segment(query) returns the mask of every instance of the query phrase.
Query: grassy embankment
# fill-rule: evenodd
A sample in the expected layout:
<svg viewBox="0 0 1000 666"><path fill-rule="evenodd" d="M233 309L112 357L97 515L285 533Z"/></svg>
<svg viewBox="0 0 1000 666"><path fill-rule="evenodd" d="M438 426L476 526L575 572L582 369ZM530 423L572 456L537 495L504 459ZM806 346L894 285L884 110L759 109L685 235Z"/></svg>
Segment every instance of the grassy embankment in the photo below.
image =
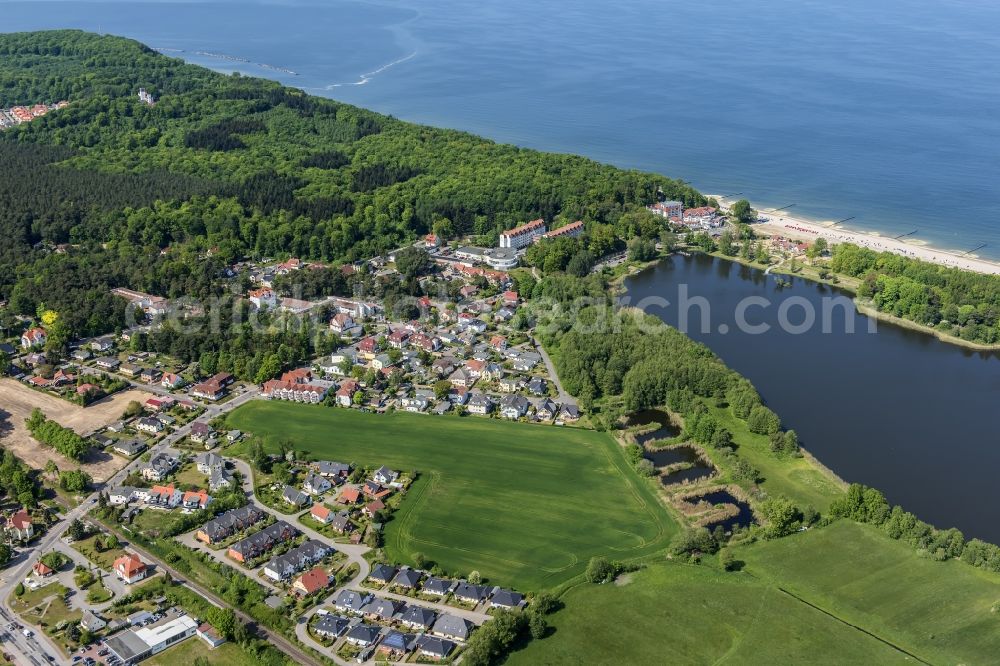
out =
<svg viewBox="0 0 1000 666"><path fill-rule="evenodd" d="M492 581L527 591L558 587L582 573L590 557L601 554L621 561L660 555L678 528L647 482L637 476L614 441L606 434L581 429L511 423L476 417L434 416L397 413L377 416L354 411L274 402L251 402L229 415L230 426L261 436L270 450L276 451L279 439L292 440L298 452L318 458L418 471L419 477L394 519L386 525L386 551L392 559L409 564L418 551L456 575L478 570Z"/></svg>

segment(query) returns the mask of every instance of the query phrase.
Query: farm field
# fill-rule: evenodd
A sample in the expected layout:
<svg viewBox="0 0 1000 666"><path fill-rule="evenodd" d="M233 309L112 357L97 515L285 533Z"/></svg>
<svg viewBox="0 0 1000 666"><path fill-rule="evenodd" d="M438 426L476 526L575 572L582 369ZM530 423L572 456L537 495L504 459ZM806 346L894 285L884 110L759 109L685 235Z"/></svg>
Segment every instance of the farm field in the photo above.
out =
<svg viewBox="0 0 1000 666"><path fill-rule="evenodd" d="M435 416L400 413L377 415L348 410L275 402L254 401L235 410L228 418L230 427L259 435L274 452L280 439L291 441L300 455L368 465L384 464L397 469L418 471L420 477L386 529L386 550L391 558L408 564L418 551L456 575L476 569L493 582L526 591L557 587L583 572L590 557L601 554L620 561L661 554L677 528L646 480L640 478L628 464L619 446L606 434L584 430L512 423L476 417Z"/></svg>
<svg viewBox="0 0 1000 666"><path fill-rule="evenodd" d="M991 609L1000 599L1000 576L955 561L939 562L918 555L913 548L884 536L876 528L842 520L827 527L738 550L737 557L746 561L748 570L759 577L770 579L798 597L852 624L858 625L931 663L995 663L1000 650L1000 619Z"/></svg>
<svg viewBox="0 0 1000 666"><path fill-rule="evenodd" d="M583 584L568 591L562 599L566 607L549 617L554 633L542 640L531 641L526 648L509 655L507 666L528 666L572 664L708 664L712 663L757 664L805 663L814 664L898 664L914 662L893 648L781 592L775 586L743 573L726 573L709 567L663 562L623 577L614 584L599 585Z"/></svg>

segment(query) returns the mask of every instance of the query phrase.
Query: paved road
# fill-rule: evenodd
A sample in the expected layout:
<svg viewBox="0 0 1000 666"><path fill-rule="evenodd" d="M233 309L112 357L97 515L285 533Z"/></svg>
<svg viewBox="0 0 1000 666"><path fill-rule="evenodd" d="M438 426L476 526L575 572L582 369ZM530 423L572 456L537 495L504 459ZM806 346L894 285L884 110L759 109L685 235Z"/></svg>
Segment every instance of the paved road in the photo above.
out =
<svg viewBox="0 0 1000 666"><path fill-rule="evenodd" d="M561 405L570 404L576 406L577 404L576 399L564 389L554 365L551 359L537 339L532 338L532 342L536 350L540 355L547 370L549 376L556 387L558 392L557 402Z"/></svg>
<svg viewBox="0 0 1000 666"><path fill-rule="evenodd" d="M7 602L16 584L28 576L37 557L55 548L71 523L77 519L82 519L96 501L99 491L95 491L79 505L67 512L59 522L51 526L46 534L33 546L23 550L23 560L20 565L6 571L0 582L0 617L4 618L3 627L11 620L17 621L16 615ZM32 639L26 638L18 631L5 638L2 646L5 651L13 656L17 663L27 666L37 666L44 663L59 663L63 659L61 650L39 630ZM211 405L196 419L166 436L152 448L154 454L167 448L189 434L193 422L207 422L253 399L260 390L256 387L252 387L223 404ZM101 490L121 484L130 472L145 464L138 458L125 466L109 479ZM150 388L144 384L133 384L139 388Z"/></svg>

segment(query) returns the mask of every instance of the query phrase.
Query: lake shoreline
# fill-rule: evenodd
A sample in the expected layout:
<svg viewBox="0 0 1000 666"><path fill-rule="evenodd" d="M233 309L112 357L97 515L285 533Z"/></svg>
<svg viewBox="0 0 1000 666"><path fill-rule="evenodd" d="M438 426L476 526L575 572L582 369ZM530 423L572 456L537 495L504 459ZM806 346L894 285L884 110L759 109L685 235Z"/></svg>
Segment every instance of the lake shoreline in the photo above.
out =
<svg viewBox="0 0 1000 666"><path fill-rule="evenodd" d="M822 237L832 244L850 243L877 251L886 251L950 268L988 274L1000 274L1000 262L983 259L971 254L946 250L921 242L908 241L882 236L874 232L864 232L847 229L837 222L816 220L788 214L782 211L759 211L759 215L767 221L751 225L755 230L770 236L783 236L791 239L809 241ZM728 209L736 200L716 195L705 194L717 200L724 209Z"/></svg>

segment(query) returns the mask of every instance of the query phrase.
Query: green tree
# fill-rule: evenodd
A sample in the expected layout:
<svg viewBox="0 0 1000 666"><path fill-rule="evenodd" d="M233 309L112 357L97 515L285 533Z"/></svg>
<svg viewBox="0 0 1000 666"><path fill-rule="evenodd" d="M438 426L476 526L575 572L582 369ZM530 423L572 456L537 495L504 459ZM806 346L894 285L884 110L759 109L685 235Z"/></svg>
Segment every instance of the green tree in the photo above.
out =
<svg viewBox="0 0 1000 666"><path fill-rule="evenodd" d="M585 578L592 583L599 583L606 582L615 576L615 568L606 557L594 556L589 561L585 573Z"/></svg>
<svg viewBox="0 0 1000 666"><path fill-rule="evenodd" d="M749 224L755 222L757 217L755 212L751 207L749 201L745 199L742 199L735 202L730 209L730 213L733 218L739 222L745 224Z"/></svg>

